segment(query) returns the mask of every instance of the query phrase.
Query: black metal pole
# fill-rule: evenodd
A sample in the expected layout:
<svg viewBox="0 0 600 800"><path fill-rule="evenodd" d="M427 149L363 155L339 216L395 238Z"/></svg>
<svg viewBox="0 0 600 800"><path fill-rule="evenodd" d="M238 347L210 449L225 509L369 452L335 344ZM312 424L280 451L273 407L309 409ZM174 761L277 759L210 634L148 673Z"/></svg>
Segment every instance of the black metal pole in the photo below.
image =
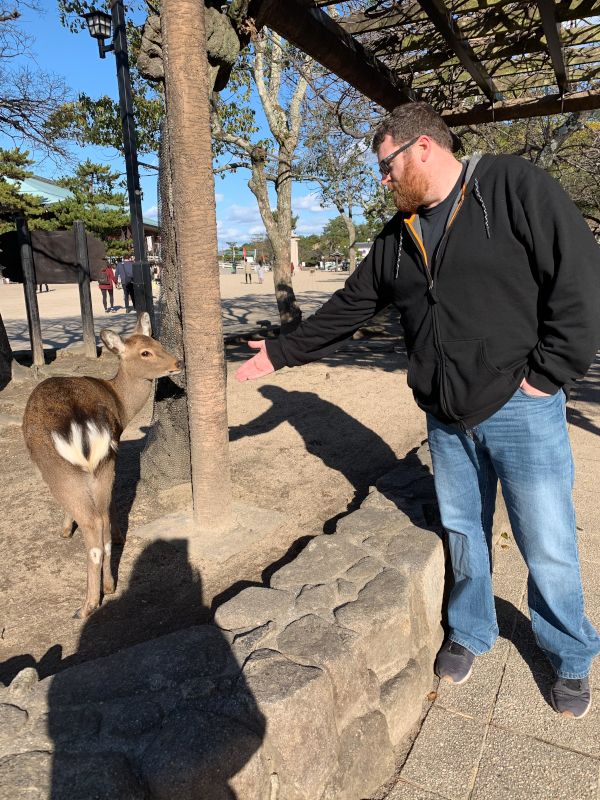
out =
<svg viewBox="0 0 600 800"><path fill-rule="evenodd" d="M154 329L154 320L150 266L146 258L146 253L141 200L141 192L137 156L137 145L130 76L126 34L125 14L123 0L112 0L111 7L113 31L113 41L117 72L120 112L122 125L127 184L131 221L131 229L135 255L134 272L134 303L137 312L148 311Z"/></svg>

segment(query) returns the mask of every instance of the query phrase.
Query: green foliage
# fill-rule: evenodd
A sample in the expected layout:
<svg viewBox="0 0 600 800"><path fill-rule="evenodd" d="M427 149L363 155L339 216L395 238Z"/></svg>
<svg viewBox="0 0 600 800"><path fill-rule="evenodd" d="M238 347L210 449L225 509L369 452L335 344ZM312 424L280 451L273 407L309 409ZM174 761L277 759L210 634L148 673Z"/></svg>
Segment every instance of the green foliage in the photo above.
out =
<svg viewBox="0 0 600 800"><path fill-rule="evenodd" d="M127 254L130 249L130 242L122 239L122 231L129 223L129 212L126 208L126 199L124 194L115 190L115 185L119 176L107 167L87 160L78 166L75 175L61 179L58 183L71 191L71 196L53 205L51 211L60 228L69 228L77 218L83 221L88 232L106 242L108 254L118 256Z"/></svg>
<svg viewBox="0 0 600 800"><path fill-rule="evenodd" d="M41 199L37 196L20 192L20 182L31 176L31 171L27 169L33 162L28 158L28 153L15 148L10 150L0 149L0 234L14 229L14 220L16 216L26 216L30 229L41 228L52 229L52 224L47 220L43 218L46 209Z"/></svg>

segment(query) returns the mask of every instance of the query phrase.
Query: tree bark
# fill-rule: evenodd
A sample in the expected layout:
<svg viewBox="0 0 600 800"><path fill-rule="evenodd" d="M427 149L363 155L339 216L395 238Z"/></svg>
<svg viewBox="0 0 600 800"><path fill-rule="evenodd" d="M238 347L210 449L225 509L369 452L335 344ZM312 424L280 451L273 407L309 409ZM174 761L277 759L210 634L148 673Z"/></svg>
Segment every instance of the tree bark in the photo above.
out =
<svg viewBox="0 0 600 800"><path fill-rule="evenodd" d="M189 427L185 372L177 376L161 378L157 382L155 390L152 421L141 458L141 478L143 486L150 490L165 489L177 484L189 482L191 477ZM163 121L159 157L159 207L161 238L161 289L157 312L157 337L166 349L174 353L184 354L181 302L179 287L180 279L173 211L173 193L168 127Z"/></svg>
<svg viewBox="0 0 600 800"><path fill-rule="evenodd" d="M226 380L218 266L216 216L212 162L209 96L209 70L206 52L204 14L199 14L196 0L162 0L162 25L167 117L173 180L173 206L180 276L190 438L194 519L199 532L224 530L232 524L232 501L226 404Z"/></svg>

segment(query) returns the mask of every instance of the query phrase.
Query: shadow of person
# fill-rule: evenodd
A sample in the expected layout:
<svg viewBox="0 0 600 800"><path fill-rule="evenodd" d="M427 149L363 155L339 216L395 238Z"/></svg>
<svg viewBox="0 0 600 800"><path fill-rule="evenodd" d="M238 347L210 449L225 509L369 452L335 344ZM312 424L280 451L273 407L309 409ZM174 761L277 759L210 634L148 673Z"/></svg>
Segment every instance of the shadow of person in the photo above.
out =
<svg viewBox="0 0 600 800"><path fill-rule="evenodd" d="M551 708L550 690L555 678L553 668L536 642L531 626L531 622L521 611L508 601L495 595L496 612L500 636L512 642L531 672L533 678L542 696Z"/></svg>
<svg viewBox="0 0 600 800"><path fill-rule="evenodd" d="M138 640L137 644L100 659L87 661L54 676L48 692L47 732L53 746L50 796L54 800L124 799L131 800L195 800L200 797L227 800L249 796L248 787L258 787L259 796L267 796L270 774L260 752L266 724L245 682L241 669L221 631L216 626L193 624L197 619L205 617L200 576L187 559L187 540L154 541L138 557L130 586L123 596L104 604L83 626L79 650L90 655L99 650L98 638L108 638L114 629L117 640ZM165 630L189 626L163 636ZM122 634L128 628L129 638Z"/></svg>
<svg viewBox="0 0 600 800"><path fill-rule="evenodd" d="M365 497L370 484L384 472L396 464L396 454L380 436L334 404L321 398L314 392L288 391L275 385L265 385L258 389L259 393L273 404L269 409L247 424L230 428L230 441L270 432L286 421L293 426L303 439L307 452L321 459L326 466L341 473L354 488L355 494L351 505Z"/></svg>

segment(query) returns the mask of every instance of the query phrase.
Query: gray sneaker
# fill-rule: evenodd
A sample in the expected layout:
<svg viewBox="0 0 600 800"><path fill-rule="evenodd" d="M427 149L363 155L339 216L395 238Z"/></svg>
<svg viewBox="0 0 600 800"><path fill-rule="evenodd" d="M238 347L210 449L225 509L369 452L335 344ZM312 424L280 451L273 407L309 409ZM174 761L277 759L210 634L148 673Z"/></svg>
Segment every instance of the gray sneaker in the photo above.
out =
<svg viewBox="0 0 600 800"><path fill-rule="evenodd" d="M435 673L441 679L453 684L458 685L465 683L471 675L473 663L475 655L461 645L448 639L442 647L437 656L435 664Z"/></svg>
<svg viewBox="0 0 600 800"><path fill-rule="evenodd" d="M567 717L579 719L585 716L591 708L591 694L589 682L589 677L579 679L557 679L552 688L550 693L550 697L553 708L560 714Z"/></svg>

